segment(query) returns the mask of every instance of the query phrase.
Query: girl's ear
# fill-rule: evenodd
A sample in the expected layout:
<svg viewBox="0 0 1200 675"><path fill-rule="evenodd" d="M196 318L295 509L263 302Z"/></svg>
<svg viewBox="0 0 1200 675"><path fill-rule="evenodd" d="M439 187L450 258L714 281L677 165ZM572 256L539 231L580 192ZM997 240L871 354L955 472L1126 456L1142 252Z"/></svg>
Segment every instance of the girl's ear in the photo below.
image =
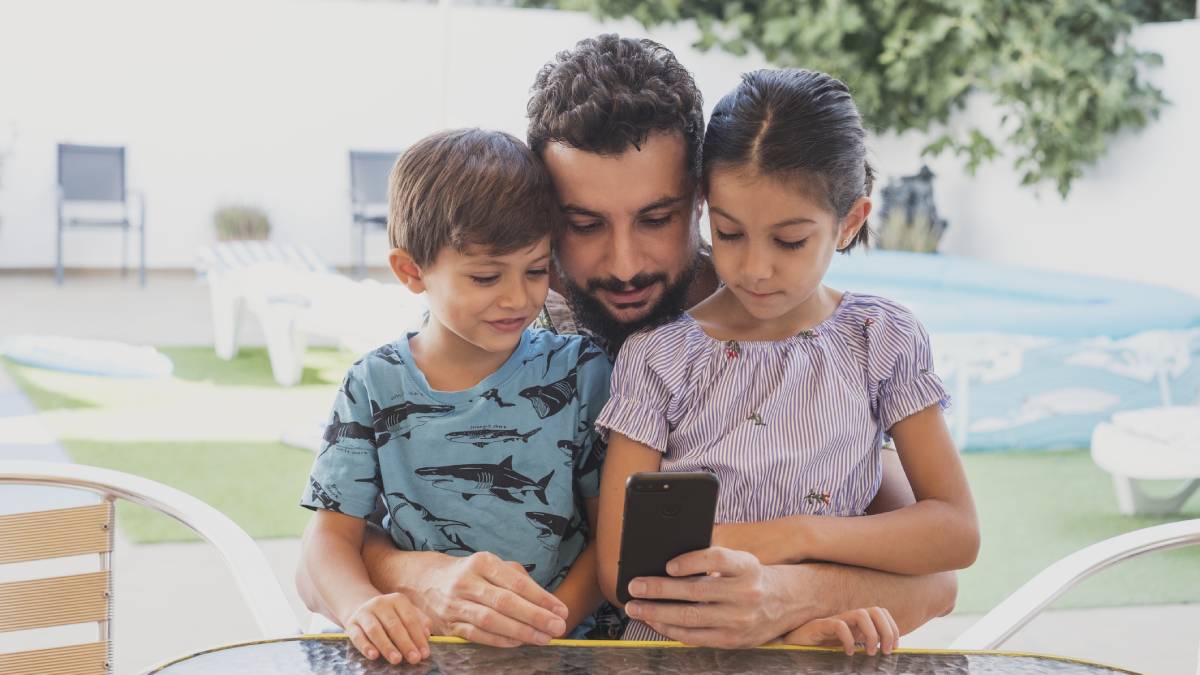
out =
<svg viewBox="0 0 1200 675"><path fill-rule="evenodd" d="M421 268L406 250L394 247L389 253L388 260L395 277L413 293L418 294L424 292L425 288Z"/></svg>
<svg viewBox="0 0 1200 675"><path fill-rule="evenodd" d="M858 198L851 207L847 214L842 220L839 229L836 248L840 250L846 248L855 238L865 224L872 209L872 203L869 197L864 196Z"/></svg>

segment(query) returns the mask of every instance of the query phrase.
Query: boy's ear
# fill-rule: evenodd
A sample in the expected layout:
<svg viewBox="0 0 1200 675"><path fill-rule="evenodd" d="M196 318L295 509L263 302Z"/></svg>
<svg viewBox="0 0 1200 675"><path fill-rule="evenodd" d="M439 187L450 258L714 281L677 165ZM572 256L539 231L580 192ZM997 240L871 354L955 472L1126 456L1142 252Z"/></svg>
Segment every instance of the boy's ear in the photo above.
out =
<svg viewBox="0 0 1200 675"><path fill-rule="evenodd" d="M872 203L870 198L864 196L857 199L843 219L839 227L838 238L835 247L840 250L857 235L860 230L865 224L872 209Z"/></svg>
<svg viewBox="0 0 1200 675"><path fill-rule="evenodd" d="M392 248L388 256L389 264L396 278L412 292L416 294L424 292L425 288L421 268L406 250L398 248Z"/></svg>

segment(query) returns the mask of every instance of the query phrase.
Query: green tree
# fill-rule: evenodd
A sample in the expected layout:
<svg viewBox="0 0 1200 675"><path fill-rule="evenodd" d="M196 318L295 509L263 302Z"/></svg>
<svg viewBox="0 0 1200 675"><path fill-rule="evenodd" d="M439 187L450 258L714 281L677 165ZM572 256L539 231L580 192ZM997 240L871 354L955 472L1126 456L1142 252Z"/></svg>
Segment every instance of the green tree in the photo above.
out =
<svg viewBox="0 0 1200 675"><path fill-rule="evenodd" d="M1138 50L1129 43L1130 30L1141 21L1187 18L1187 2L1178 0L896 0L525 0L525 4L585 8L602 17L632 17L647 27L693 20L702 33L696 47L705 50L717 47L741 56L754 47L776 66L810 68L831 73L848 83L869 127L878 132L917 130L931 135L923 155L952 152L962 158L969 172L998 156L1000 146L1010 149L1023 186L1051 180L1064 197L1086 168L1100 158L1116 133L1146 127L1167 101L1162 92L1144 80L1144 67L1162 64L1159 54ZM998 130L947 124L977 93L989 98L1002 113Z"/></svg>

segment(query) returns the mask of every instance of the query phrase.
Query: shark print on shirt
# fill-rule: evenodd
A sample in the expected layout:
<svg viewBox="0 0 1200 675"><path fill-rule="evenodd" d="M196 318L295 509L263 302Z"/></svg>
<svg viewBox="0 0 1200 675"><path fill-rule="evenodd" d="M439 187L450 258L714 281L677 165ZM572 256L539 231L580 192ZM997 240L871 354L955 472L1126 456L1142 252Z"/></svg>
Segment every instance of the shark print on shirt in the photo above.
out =
<svg viewBox="0 0 1200 675"><path fill-rule="evenodd" d="M469 464L419 468L415 472L418 477L433 483L434 487L461 494L464 501L480 495L490 495L507 502L524 503L520 496L530 492L547 506L546 489L555 472L552 471L537 482L515 471L512 464L512 455L498 464Z"/></svg>
<svg viewBox="0 0 1200 675"><path fill-rule="evenodd" d="M516 429L509 429L497 427L480 427L467 430L447 433L444 438L449 441L472 445L481 448L496 443L505 443L519 441L528 443L530 438L540 431L541 427L536 428L528 432L521 433Z"/></svg>
<svg viewBox="0 0 1200 675"><path fill-rule="evenodd" d="M378 403L372 400L371 405L373 426L376 432L386 437L376 443L381 446L390 438L390 434L395 434L410 439L412 430L427 423L430 419L446 415L454 411L454 406L441 404L425 404L406 401L400 404L381 409Z"/></svg>

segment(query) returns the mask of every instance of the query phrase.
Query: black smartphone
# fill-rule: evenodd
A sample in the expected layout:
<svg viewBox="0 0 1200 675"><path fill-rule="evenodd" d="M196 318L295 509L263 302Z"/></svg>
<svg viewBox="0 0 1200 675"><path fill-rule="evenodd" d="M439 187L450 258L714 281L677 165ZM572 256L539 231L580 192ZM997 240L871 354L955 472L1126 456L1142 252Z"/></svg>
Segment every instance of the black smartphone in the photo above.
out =
<svg viewBox="0 0 1200 675"><path fill-rule="evenodd" d="M704 472L654 473L634 473L627 480L618 569L617 594L622 604L632 600L627 587L633 578L648 576L666 576L666 564L672 559L685 553L710 547L719 486L719 481L714 474Z"/></svg>

